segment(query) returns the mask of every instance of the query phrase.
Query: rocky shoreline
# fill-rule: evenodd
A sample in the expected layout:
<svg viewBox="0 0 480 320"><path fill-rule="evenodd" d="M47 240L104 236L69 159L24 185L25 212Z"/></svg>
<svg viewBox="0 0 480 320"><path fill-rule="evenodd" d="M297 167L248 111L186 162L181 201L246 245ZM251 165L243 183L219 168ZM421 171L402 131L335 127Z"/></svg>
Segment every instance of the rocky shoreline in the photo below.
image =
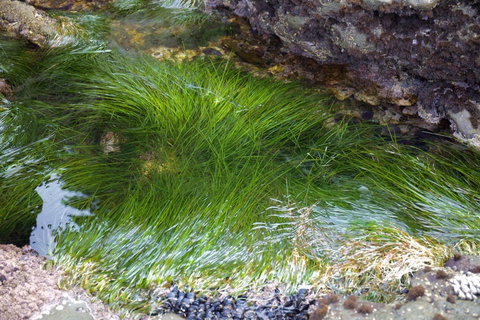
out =
<svg viewBox="0 0 480 320"><path fill-rule="evenodd" d="M264 291L244 294L235 299L226 293L218 293L215 297L199 296L187 289L179 288L174 284L160 289L151 297L152 311L149 315L138 315L143 320L164 318L164 314L174 313L189 319L387 319L480 319L480 300L461 300L460 291L466 297L476 298L476 291L464 291L462 281L451 284L451 280L467 273L480 270L480 259L476 256L457 256L447 261L444 268L430 268L417 272L411 280L410 292L398 293L396 302L388 304L374 303L351 296L342 296L316 292L307 287L301 288L293 295L284 294L273 285L266 286ZM351 97L367 105L369 113L381 113L389 116L385 123L414 124L421 117L428 121L424 128L434 131L443 128L442 120L448 120L446 125L456 125L463 137L474 140L478 137L476 122L460 130L458 123L476 120L478 100L477 72L473 76L466 73L462 79L454 78L431 84L425 75L416 77L405 71L400 74L387 74L390 78L380 77L383 69L372 68L368 72L363 64L347 68L341 60L322 64L315 60L315 56L302 55L300 46L291 47L289 52L285 51L287 41L281 42L275 32L263 32L277 22L264 20L270 24L261 28L252 22L243 24L243 30L264 41L241 47L247 42L226 40L222 43L227 49L236 53L243 61L269 66L272 73L276 72L279 77L299 76L330 87L339 99ZM27 248L21 249L12 245L0 245L0 320L39 319L55 310L67 299L84 302L86 306L74 310L80 314L87 314L92 319L130 319L135 317L110 312L107 305L86 294L82 288L73 288L67 291L59 288L58 281L63 272ZM56 23L41 12L19 1L0 1L0 27L42 46L56 27ZM306 13L296 12L293 7L288 14L289 29L306 28ZM383 19L376 22L384 29L393 29L388 23L396 23L401 26L403 20L395 22L396 12L382 14ZM444 105L436 105L436 100L466 103L462 110L447 110ZM338 57L343 57L350 51L348 58L365 55L348 46ZM0 92L7 97L11 94L11 89L0 78ZM370 12L347 0L345 8L357 8L356 12ZM213 1L215 5L225 10L227 1ZM229 5L238 9L244 1L229 1ZM416 81L426 82L425 90L421 95L419 85ZM363 87L363 83L378 90L372 93ZM460 8L477 13L477 8L469 8L465 5ZM476 39L477 31L470 31L466 34ZM348 31L329 26L343 34ZM464 14L458 19L472 20ZM428 16L424 23L430 23L432 18ZM66 1L70 5L76 5L75 1ZM279 16L276 11L272 11L271 16ZM341 46L348 45L348 41L342 41ZM387 15L393 22L384 21ZM425 42L431 35L423 35ZM43 1L26 1L35 4ZM372 83L382 83L376 87ZM421 42L422 38L414 41Z"/></svg>
<svg viewBox="0 0 480 320"><path fill-rule="evenodd" d="M87 294L80 288L73 288L67 291L58 288L58 281L61 276L61 270L49 264L45 258L39 256L27 247L22 249L12 245L0 245L0 320L35 319L62 319L52 317L52 311L62 309L58 307L66 300L84 303L85 307L76 308L76 312L83 315L87 314L92 317L79 319L113 320L122 319L177 319L172 313L191 320L210 319L375 319L463 319L467 320L480 319L480 300L475 297L473 301L460 299L455 293L452 278L467 273L480 271L480 257L472 255L456 256L446 262L444 268L427 268L416 273L411 279L411 288L406 294L398 294L397 301L387 304L369 302L351 295L342 296L334 294L321 294L308 288L300 288L294 295L285 295L273 285L266 285L263 291L252 294L247 293L234 298L226 293L218 293L215 297L199 296L191 290L181 290L174 284L169 288L151 292L152 310L150 315L138 315L120 314L109 311L107 305Z"/></svg>
<svg viewBox="0 0 480 320"><path fill-rule="evenodd" d="M480 149L479 118L479 60L475 54L479 46L480 29L477 15L479 8L464 1L427 1L428 6L407 4L413 1L382 2L349 0L316 2L284 0L280 1L207 0L203 10L222 16L224 22L234 22L242 26L233 28L237 34L221 41L227 51L235 53L240 59L250 64L261 66L279 78L299 78L309 81L313 86L331 91L336 98L373 111L382 124L397 125L413 125L433 132L446 131L460 141L465 141ZM41 47L51 46L47 38L63 32L61 23L45 14L48 10L86 11L106 8L112 0L27 0L23 1L8 0L0 2L0 27L5 35L18 35Z"/></svg>
<svg viewBox="0 0 480 320"><path fill-rule="evenodd" d="M155 310L154 314L174 312L190 320L211 319L308 319L312 320L327 319L375 319L379 320L396 319L402 320L413 319L432 319L436 320L453 319L480 319L480 300L461 300L456 296L449 280L454 276L465 272L462 265L468 265L468 269L480 262L479 256L465 256L463 263L458 260L450 263L457 271L449 267L441 268L427 268L416 273L411 280L412 288L405 294L398 296L398 300L388 304L378 303L362 300L352 295L342 296L334 294L316 296L312 291L304 288L300 289L295 294L286 296L276 290L262 296L262 299L252 299L244 295L235 300L233 297L220 295L212 299L202 296L197 298L193 292L181 292L176 286L172 286L169 292L164 295L160 307Z"/></svg>
<svg viewBox="0 0 480 320"><path fill-rule="evenodd" d="M40 319L61 303L62 299L68 298L85 302L85 308L77 311L80 313L89 313L95 320L116 320L121 318L118 315L109 311L107 306L100 301L93 301L82 288L72 288L67 291L59 288L58 283L61 276L61 272L57 267L47 265L47 260L43 257L38 256L38 254L27 246L22 249L12 245L0 245L0 320Z"/></svg>
<svg viewBox="0 0 480 320"><path fill-rule="evenodd" d="M280 46L279 52L274 56L293 55L300 61L305 61L313 67L315 81L336 91L337 98L351 97L379 109L385 108L402 116L415 115L431 125L439 125L443 120L450 124L453 134L459 139L469 141L472 145L479 146L479 86L480 72L477 52L480 45L480 29L478 17L479 6L469 1L442 0L438 1L419 1L329 0L321 1L299 0L207 0L207 4L211 10L218 10L244 19L250 26L251 34L258 35L272 44L265 50L257 50L258 59L265 61L271 48Z"/></svg>

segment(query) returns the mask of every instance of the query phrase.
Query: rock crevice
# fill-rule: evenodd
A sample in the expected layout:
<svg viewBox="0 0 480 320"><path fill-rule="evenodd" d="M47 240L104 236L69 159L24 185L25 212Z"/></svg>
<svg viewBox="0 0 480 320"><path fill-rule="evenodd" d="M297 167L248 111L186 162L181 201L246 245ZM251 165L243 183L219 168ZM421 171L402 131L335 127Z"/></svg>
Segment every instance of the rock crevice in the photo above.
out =
<svg viewBox="0 0 480 320"><path fill-rule="evenodd" d="M253 31L266 37L274 35L280 39L284 50L295 55L313 59L321 66L328 66L328 70L335 70L336 77L323 76L327 80L324 84L338 89L344 99L346 91L362 102L377 106L413 107L426 122L436 124L443 119L449 120L457 136L468 140L475 145L480 146L479 132L480 106L480 4L471 1L431 0L267 0L207 0L207 7L227 11L247 20Z"/></svg>

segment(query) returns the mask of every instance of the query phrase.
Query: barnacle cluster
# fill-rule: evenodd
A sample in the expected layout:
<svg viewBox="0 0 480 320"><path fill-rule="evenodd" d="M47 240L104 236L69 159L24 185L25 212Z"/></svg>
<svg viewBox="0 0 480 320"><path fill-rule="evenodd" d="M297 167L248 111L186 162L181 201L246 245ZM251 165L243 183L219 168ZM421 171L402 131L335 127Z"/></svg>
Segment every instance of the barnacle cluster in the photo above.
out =
<svg viewBox="0 0 480 320"><path fill-rule="evenodd" d="M460 299L465 300L475 300L477 294L480 294L480 275L469 272L467 272L464 274L457 275L448 281L452 284L454 292Z"/></svg>

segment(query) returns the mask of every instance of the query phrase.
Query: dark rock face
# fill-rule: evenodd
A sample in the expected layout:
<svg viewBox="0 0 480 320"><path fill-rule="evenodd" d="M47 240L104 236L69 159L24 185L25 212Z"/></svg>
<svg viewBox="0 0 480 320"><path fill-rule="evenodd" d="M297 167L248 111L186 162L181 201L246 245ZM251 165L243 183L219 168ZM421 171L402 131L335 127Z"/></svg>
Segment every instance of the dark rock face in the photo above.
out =
<svg viewBox="0 0 480 320"><path fill-rule="evenodd" d="M479 128L480 110L480 3L476 1L430 0L207 0L207 6L219 10L226 10L246 19L254 32L267 37L279 37L284 50L297 56L313 59L329 72L315 77L324 78L324 85L333 88L339 98L343 99L352 95L358 100L375 106L394 107L408 115L416 113L428 123L437 124L443 119L449 119L457 136L468 140L476 146L480 146Z"/></svg>

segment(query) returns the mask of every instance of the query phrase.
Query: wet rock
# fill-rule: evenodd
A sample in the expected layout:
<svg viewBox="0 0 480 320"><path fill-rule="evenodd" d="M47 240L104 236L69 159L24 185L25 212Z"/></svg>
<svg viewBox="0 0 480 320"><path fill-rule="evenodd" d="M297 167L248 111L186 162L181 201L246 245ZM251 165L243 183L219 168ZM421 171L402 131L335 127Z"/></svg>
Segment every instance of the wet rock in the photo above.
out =
<svg viewBox="0 0 480 320"><path fill-rule="evenodd" d="M277 62L291 55L298 58L291 71L330 88L340 100L352 96L358 100L375 106L400 107L409 115L417 115L429 124L439 124L444 118L452 123L452 130L457 137L480 147L479 123L480 115L480 59L478 55L480 48L480 4L471 1L435 0L326 0L322 1L300 0L207 0L207 7L230 13L248 21L249 26L244 28L249 37L257 35L269 41L271 46L254 51L256 61L260 59L264 62L278 41ZM316 66L308 70L308 63Z"/></svg>
<svg viewBox="0 0 480 320"><path fill-rule="evenodd" d="M373 118L374 114L371 110L366 110L362 112L361 113L361 118L364 120L369 120Z"/></svg>
<svg viewBox="0 0 480 320"><path fill-rule="evenodd" d="M31 5L39 9L46 10L67 10L71 11L90 10L100 9L106 7L109 1L107 0L25 0L26 3Z"/></svg>
<svg viewBox="0 0 480 320"><path fill-rule="evenodd" d="M263 65L265 62L263 58L263 55L260 49L255 47L245 46L241 43L240 43L227 38L223 40L223 44L233 52L239 56L243 61L255 64Z"/></svg>
<svg viewBox="0 0 480 320"><path fill-rule="evenodd" d="M40 11L29 5L19 1L11 0L2 0L0 3L0 29L10 35L18 35L37 45L42 46L46 44L48 37L54 35L57 29L56 22L55 20L46 16L44 12Z"/></svg>
<svg viewBox="0 0 480 320"><path fill-rule="evenodd" d="M223 55L222 54L221 52L216 50L212 48L207 48L202 51L203 54L207 55L211 55L219 57Z"/></svg>
<svg viewBox="0 0 480 320"><path fill-rule="evenodd" d="M91 302L91 297L87 296L83 289L71 288L67 291L61 290L58 286L61 270L47 265L46 259L40 256L28 246L21 248L11 245L0 244L0 320L49 319L88 319L120 320L119 316L108 311L107 305L98 300ZM72 309L67 306L75 307L69 302L73 299L81 304ZM76 313L79 317L71 316ZM125 320L132 319L125 316ZM88 313L92 317L87 317Z"/></svg>
<svg viewBox="0 0 480 320"><path fill-rule="evenodd" d="M444 266L456 271L463 272L472 271L480 267L480 257L475 255L455 255L455 256L451 258L444 263Z"/></svg>
<svg viewBox="0 0 480 320"><path fill-rule="evenodd" d="M120 140L118 136L114 133L109 131L103 134L100 140L100 144L104 153L107 154L114 152L120 152Z"/></svg>
<svg viewBox="0 0 480 320"><path fill-rule="evenodd" d="M0 95L3 95L4 98L9 99L11 98L13 93L11 87L6 83L5 79L1 79L0 77Z"/></svg>

